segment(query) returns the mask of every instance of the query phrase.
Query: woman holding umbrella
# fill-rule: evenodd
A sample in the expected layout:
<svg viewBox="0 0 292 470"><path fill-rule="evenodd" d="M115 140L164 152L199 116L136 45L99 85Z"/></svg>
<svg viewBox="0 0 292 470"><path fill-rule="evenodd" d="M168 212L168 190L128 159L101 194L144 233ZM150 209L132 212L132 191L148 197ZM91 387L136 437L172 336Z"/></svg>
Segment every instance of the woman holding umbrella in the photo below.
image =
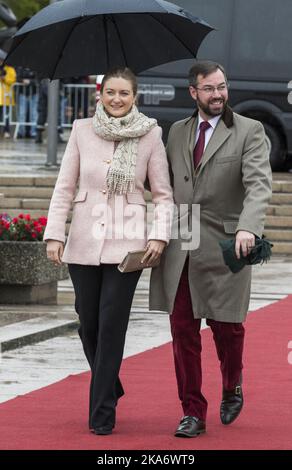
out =
<svg viewBox="0 0 292 470"><path fill-rule="evenodd" d="M76 120L65 152L51 202L44 239L47 243L47 255L55 264L67 261L76 296L75 307L80 319L79 333L92 373L90 389L89 427L96 434L110 434L115 425L117 401L124 393L119 377L126 333L133 296L142 270L121 273L117 267L129 251L147 249L144 259L150 264L159 258L170 237L173 202L165 151L161 138L161 130L155 121L138 112L135 102L137 94L137 80L129 68L111 70L104 76L101 86L101 98L97 105L96 112L93 118ZM144 184L148 177L155 209L154 218L150 233L146 235L146 203L144 199ZM64 250L66 220L72 200L74 205L72 221L67 242ZM80 187L74 199L78 179Z"/></svg>

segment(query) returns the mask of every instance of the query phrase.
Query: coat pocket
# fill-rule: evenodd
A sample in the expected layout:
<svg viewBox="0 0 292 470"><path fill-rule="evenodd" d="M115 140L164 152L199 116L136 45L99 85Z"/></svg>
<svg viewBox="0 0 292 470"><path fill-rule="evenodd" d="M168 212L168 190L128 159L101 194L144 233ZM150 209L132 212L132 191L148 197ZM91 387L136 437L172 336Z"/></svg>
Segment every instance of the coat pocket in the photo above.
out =
<svg viewBox="0 0 292 470"><path fill-rule="evenodd" d="M142 194L140 193L128 193L127 192L126 197L128 204L138 204L145 205L146 207L146 202Z"/></svg>
<svg viewBox="0 0 292 470"><path fill-rule="evenodd" d="M220 159L220 157L216 159L216 163L219 164L227 164L233 162L237 160L237 161L239 160L239 156L235 155L229 155L231 156L221 157Z"/></svg>
<svg viewBox="0 0 292 470"><path fill-rule="evenodd" d="M223 221L224 229L225 233L228 234L234 234L236 232L238 224L238 221Z"/></svg>
<svg viewBox="0 0 292 470"><path fill-rule="evenodd" d="M80 202L84 202L86 200L87 196L87 191L79 191L73 200L73 203Z"/></svg>

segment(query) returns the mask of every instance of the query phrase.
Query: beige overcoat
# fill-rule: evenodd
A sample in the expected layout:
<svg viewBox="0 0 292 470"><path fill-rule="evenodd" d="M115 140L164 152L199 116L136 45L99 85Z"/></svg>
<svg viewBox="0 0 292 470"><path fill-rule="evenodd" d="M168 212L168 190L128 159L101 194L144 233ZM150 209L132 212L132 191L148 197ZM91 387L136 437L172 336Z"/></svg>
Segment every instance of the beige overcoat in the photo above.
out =
<svg viewBox="0 0 292 470"><path fill-rule="evenodd" d="M192 160L195 133L198 119L196 115L174 124L170 130L167 149L176 206L184 204L190 209L194 203L200 205L200 243L197 249L182 250L182 238L172 239L163 254L159 267L152 270L150 288L150 309L172 312L179 281L187 255L189 255L189 282L193 308L194 318L207 318L229 322L242 322L245 318L248 308L250 296L251 268L247 265L240 273L233 274L224 264L219 241L235 236L237 230L246 230L261 238L263 232L266 209L271 196L271 184L272 180L264 129L260 122L236 114L228 107L218 123L206 148L198 169L194 172ZM185 206L179 215L179 221L182 226L188 216ZM197 223L193 230L198 230Z"/></svg>

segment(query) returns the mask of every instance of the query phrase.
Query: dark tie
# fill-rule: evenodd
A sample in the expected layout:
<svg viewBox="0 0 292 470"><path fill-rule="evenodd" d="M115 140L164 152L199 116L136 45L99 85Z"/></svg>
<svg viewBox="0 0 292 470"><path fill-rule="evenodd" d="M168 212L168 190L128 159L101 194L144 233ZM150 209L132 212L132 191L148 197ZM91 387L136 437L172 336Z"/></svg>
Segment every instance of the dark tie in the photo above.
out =
<svg viewBox="0 0 292 470"><path fill-rule="evenodd" d="M193 152L194 164L194 168L196 169L200 162L204 151L205 141L205 131L211 126L208 121L202 121L200 124L200 130L199 137L196 144Z"/></svg>

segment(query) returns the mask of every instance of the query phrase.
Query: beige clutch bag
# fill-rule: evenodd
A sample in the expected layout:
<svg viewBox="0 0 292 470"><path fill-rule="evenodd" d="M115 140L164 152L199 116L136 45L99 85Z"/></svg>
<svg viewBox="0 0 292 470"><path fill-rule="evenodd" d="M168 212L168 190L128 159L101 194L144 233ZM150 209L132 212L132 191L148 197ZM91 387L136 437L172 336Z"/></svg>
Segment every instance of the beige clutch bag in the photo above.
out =
<svg viewBox="0 0 292 470"><path fill-rule="evenodd" d="M119 271L123 273L126 272L131 272L144 269L145 268L150 268L155 267L159 265L160 259L158 259L155 261L151 263L141 263L141 261L143 257L146 252L146 250L139 250L137 251L133 251L129 252L123 260L118 266Z"/></svg>

